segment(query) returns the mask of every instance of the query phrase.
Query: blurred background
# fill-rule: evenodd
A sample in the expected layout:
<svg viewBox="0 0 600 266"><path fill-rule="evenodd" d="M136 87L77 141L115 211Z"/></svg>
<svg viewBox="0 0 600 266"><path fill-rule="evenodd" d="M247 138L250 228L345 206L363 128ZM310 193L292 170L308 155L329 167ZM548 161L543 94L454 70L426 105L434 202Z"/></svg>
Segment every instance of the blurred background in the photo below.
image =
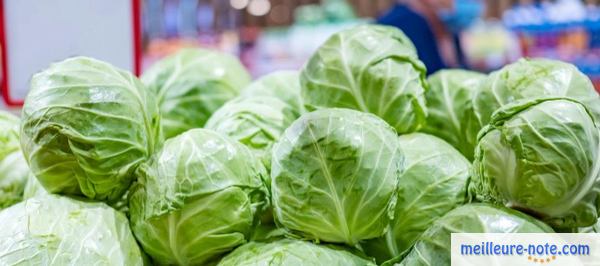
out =
<svg viewBox="0 0 600 266"><path fill-rule="evenodd" d="M497 69L521 57L544 57L558 59L575 64L594 81L596 87L600 89L600 0L245 0L132 0L138 21L137 47L134 72L141 72L157 60L184 47L202 47L220 50L238 55L255 77L277 70L301 68L313 52L333 33L363 23L378 23L398 27L403 30L414 43L430 74L442 68L457 67L487 72ZM0 0L4 4L24 3L16 0ZM64 10L75 8L72 2L60 8ZM16 63L28 64L22 60L8 63L9 67ZM25 36L35 43L40 42L33 37ZM114 12L117 10L104 8L103 12ZM99 0L85 0L91 5ZM13 30L13 35L21 35L19 31ZM57 14L51 14L50 18L58 18ZM34 51L49 53L53 51Z"/></svg>
<svg viewBox="0 0 600 266"><path fill-rule="evenodd" d="M331 34L342 29L361 23L377 22L415 31L432 31L440 57L445 67L461 67L487 72L498 68L522 56L555 58L574 63L599 84L600 80L600 0L487 0L453 1L431 0L412 1L382 0L144 0L142 16L143 33L144 67L181 47L195 46L215 48L237 54L256 77L277 69L298 69L318 46ZM419 20L419 16L425 19L430 29L410 20ZM444 17L448 13L454 13L455 18ZM419 50L421 42L413 40ZM426 49L428 58L432 52Z"/></svg>

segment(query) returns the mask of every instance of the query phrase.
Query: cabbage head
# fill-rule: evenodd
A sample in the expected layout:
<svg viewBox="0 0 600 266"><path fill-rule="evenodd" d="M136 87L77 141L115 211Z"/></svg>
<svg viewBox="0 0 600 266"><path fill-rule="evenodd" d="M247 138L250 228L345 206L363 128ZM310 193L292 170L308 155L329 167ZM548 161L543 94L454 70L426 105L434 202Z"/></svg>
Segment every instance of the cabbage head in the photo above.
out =
<svg viewBox="0 0 600 266"><path fill-rule="evenodd" d="M268 197L264 181L265 171L262 165L245 146L229 138L207 129L193 129L166 141L164 147L150 160L139 168L139 180L130 190L129 209L133 232L145 251L158 265L202 265L246 242L249 238L258 213L266 207Z"/></svg>
<svg viewBox="0 0 600 266"><path fill-rule="evenodd" d="M19 141L19 128L20 120L15 116L7 112L0 111L0 209L10 206L22 200L25 186L30 171L26 161L21 151Z"/></svg>
<svg viewBox="0 0 600 266"><path fill-rule="evenodd" d="M270 74L266 75L255 81L242 90L241 96L246 97L269 96L278 98L293 107L294 110L298 113L303 113L304 108L302 99L300 93L300 74L296 71L277 71Z"/></svg>
<svg viewBox="0 0 600 266"><path fill-rule="evenodd" d="M19 118L12 114L8 112L0 110L0 158L4 158L8 154L12 153L20 148L19 139L19 126L20 122Z"/></svg>
<svg viewBox="0 0 600 266"><path fill-rule="evenodd" d="M427 122L425 127L421 131L441 138L453 146L463 154L467 159L472 160L474 150L476 143L476 135L477 131L473 132L469 129L474 126L470 124L474 121L467 116L472 115L471 107L472 101L472 97L479 85L486 76L480 73L471 71L456 69L449 69L439 71L429 77L428 81L430 88L425 95L428 113ZM477 130L481 128L476 123Z"/></svg>
<svg viewBox="0 0 600 266"><path fill-rule="evenodd" d="M568 99L539 99L541 100L517 102L501 109L495 113L489 126L483 129L480 135L473 165L474 174L470 190L479 200L496 202L521 210L539 218L555 228L570 228L590 226L595 223L598 218L600 183L600 134L594 118L582 104Z"/></svg>
<svg viewBox="0 0 600 266"><path fill-rule="evenodd" d="M274 210L276 222L291 231L306 238L338 243L345 243L351 246L356 244L361 240L379 237L384 233L389 221L393 216L397 193L397 187L403 167L404 160L396 134L388 124L374 115L348 109L321 109L302 116L289 127L274 147L271 173Z"/></svg>
<svg viewBox="0 0 600 266"><path fill-rule="evenodd" d="M28 165L20 150L14 152L9 154L0 160L0 209L2 209L12 205L22 200L28 176L30 172Z"/></svg>
<svg viewBox="0 0 600 266"><path fill-rule="evenodd" d="M54 193L88 197L90 199L111 201L118 200L128 188L134 179L133 173L139 164L147 159L160 141L160 122L158 109L154 98L132 74L116 68L107 63L86 57L75 57L53 64L47 69L33 76L31 83L31 89L25 101L23 112L21 134L21 147L33 173L50 193Z"/></svg>
<svg viewBox="0 0 600 266"><path fill-rule="evenodd" d="M470 204L459 207L449 212L434 223L419 239L408 253L384 264L385 265L450 265L451 233L553 233L553 230L545 224L529 216L514 210L499 206L478 203L476 204Z"/></svg>
<svg viewBox="0 0 600 266"><path fill-rule="evenodd" d="M400 134L413 132L419 129L424 125L426 116L425 93L427 86L425 78L426 69L423 63L418 59L415 47L402 31L392 27L376 25L364 25L342 31L332 36L316 51L302 71L301 76L301 92L306 106L310 109L332 107L347 108L372 113L380 117L392 126Z"/></svg>
<svg viewBox="0 0 600 266"><path fill-rule="evenodd" d="M600 121L600 98L589 78L581 72L572 64L550 59L521 59L516 62L508 65L499 70L492 73L483 81L473 97L471 121L471 127L468 135L471 139L475 139L480 129L489 123L494 112L504 106L513 102L521 100L533 100L542 98L565 97L577 100L584 104L597 120Z"/></svg>
<svg viewBox="0 0 600 266"><path fill-rule="evenodd" d="M367 254L376 258L378 262L383 262L399 255L409 249L423 232L436 220L458 206L464 204L467 200L466 195L470 164L459 152L446 142L436 137L421 133L414 133L398 137L406 159L406 169L402 175L400 180L394 220L390 224L390 228L384 236L360 244Z"/></svg>
<svg viewBox="0 0 600 266"><path fill-rule="evenodd" d="M266 243L251 242L238 248L223 258L217 266L249 266L258 265L281 266L295 265L310 266L320 266L324 265L335 266L375 266L376 264L344 250L331 248L326 246L318 245L304 241L286 239L274 242Z"/></svg>
<svg viewBox="0 0 600 266"><path fill-rule="evenodd" d="M143 255L132 234L126 217L103 203L96 203L84 202L56 195L45 195L26 200L0 212L0 222L2 226L0 233L0 265L121 265L125 266L134 265L144 265Z"/></svg>
<svg viewBox="0 0 600 266"><path fill-rule="evenodd" d="M247 98L238 98L227 103L213 114L206 124L205 128L213 130L217 132L228 136L240 142L250 148L263 163L267 169L270 169L272 145L278 140L285 130L299 115L291 106L277 98L265 96L258 96Z"/></svg>
<svg viewBox="0 0 600 266"><path fill-rule="evenodd" d="M237 58L231 55L211 50L197 49L183 49L178 52L159 61L144 73L141 79L157 97L161 113L163 130L166 138L171 138L189 129L203 127L210 115L225 103L239 94L242 89L250 83L251 79L249 74Z"/></svg>

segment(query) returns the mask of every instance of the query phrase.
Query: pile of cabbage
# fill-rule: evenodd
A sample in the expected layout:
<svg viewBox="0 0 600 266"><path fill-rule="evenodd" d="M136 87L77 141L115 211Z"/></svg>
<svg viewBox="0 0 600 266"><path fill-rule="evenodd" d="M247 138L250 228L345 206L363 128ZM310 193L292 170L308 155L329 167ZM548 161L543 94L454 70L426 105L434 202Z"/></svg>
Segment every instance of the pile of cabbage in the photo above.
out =
<svg viewBox="0 0 600 266"><path fill-rule="evenodd" d="M449 265L450 233L492 233L596 232L600 205L600 98L589 79L570 64L546 59L522 59L488 75L457 69L442 70L429 76L412 43L400 30L383 26L365 25L336 33L320 47L301 70L275 72L253 81L236 57L209 50L185 49L155 64L140 79L105 62L85 57L66 58L34 76L20 117L0 112L0 231L0 265L445 265Z"/></svg>

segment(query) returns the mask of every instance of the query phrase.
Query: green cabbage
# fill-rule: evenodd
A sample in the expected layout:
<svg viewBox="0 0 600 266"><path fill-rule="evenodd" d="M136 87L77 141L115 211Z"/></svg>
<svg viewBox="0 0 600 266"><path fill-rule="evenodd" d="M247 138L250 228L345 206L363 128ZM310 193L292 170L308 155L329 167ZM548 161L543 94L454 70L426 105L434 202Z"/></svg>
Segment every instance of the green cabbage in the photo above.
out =
<svg viewBox="0 0 600 266"><path fill-rule="evenodd" d="M347 251L318 245L304 241L286 239L269 243L258 243L254 242L243 245L222 259L218 266L249 266L253 265L284 266L292 265L313 266L329 265L332 266L376 266L373 262L362 258Z"/></svg>
<svg viewBox="0 0 600 266"><path fill-rule="evenodd" d="M480 135L473 165L474 175L470 187L471 194L476 196L479 200L497 202L530 213L556 228L570 228L590 226L595 223L598 218L600 183L600 133L593 117L582 104L569 99L544 99L542 100L516 102L501 109L495 113L489 126L483 129Z"/></svg>
<svg viewBox="0 0 600 266"><path fill-rule="evenodd" d="M150 156L160 140L160 120L157 106L154 98L133 75L103 62L85 57L75 57L51 65L48 69L33 76L31 83L31 89L24 103L21 137L21 145L32 172L49 192L87 197L92 199L112 201L118 200L128 188L134 178L133 172L140 163Z"/></svg>
<svg viewBox="0 0 600 266"><path fill-rule="evenodd" d="M45 195L26 200L0 212L0 223L3 227L0 231L0 265L131 265L144 265L142 254L130 230L127 218L122 214L115 211L103 203L89 203L55 195Z"/></svg>
<svg viewBox="0 0 600 266"><path fill-rule="evenodd" d="M257 216L267 205L268 193L264 183L266 174L263 166L244 145L206 129L193 129L167 141L163 148L148 162L139 167L139 181L130 190L129 209L133 232L145 251L160 265L174 264L181 265L202 265L246 242L249 238Z"/></svg>
<svg viewBox="0 0 600 266"><path fill-rule="evenodd" d="M406 158L406 169L400 178L398 197L394 219L391 223L391 227L384 236L360 244L367 254L376 258L378 262L383 262L399 255L409 249L423 232L436 220L454 208L467 202L466 193L470 164L461 154L450 145L437 137L420 133L399 136L400 144Z"/></svg>
<svg viewBox="0 0 600 266"><path fill-rule="evenodd" d="M274 210L276 221L288 229L307 238L354 245L361 240L382 236L392 216L396 199L397 186L404 161L396 134L388 124L374 115L347 109L322 109L317 111L303 115L290 126L274 147L271 173Z"/></svg>
<svg viewBox="0 0 600 266"><path fill-rule="evenodd" d="M271 159L271 152L273 144L279 139L285 129L299 116L290 105L274 97L256 96L258 97L242 98L236 99L227 103L213 114L206 124L205 128L214 130L219 133L226 135L244 144L252 150L258 158L260 158L267 169L270 169Z"/></svg>
<svg viewBox="0 0 600 266"><path fill-rule="evenodd" d="M300 74L296 71L278 71L267 75L259 79L252 83L244 89L242 91L241 95L244 97L269 96L278 98L293 107L294 110L298 113L303 113L304 108L300 92Z"/></svg>
<svg viewBox="0 0 600 266"><path fill-rule="evenodd" d="M23 194L27 181L28 176L30 172L28 165L19 149L0 160L0 210L23 200Z"/></svg>
<svg viewBox="0 0 600 266"><path fill-rule="evenodd" d="M577 69L574 65L556 60L544 59L522 59L490 74L476 91L473 100L469 123L470 127L467 135L472 143L475 143L479 131L491 121L492 114L497 110L506 105L519 100L532 100L551 97L568 97L579 101L587 107L596 119L600 121L600 98L589 78Z"/></svg>
<svg viewBox="0 0 600 266"><path fill-rule="evenodd" d="M30 172L27 163L24 158L19 146L19 126L20 122L17 117L7 112L0 111L0 209L8 207L22 200L26 181Z"/></svg>
<svg viewBox="0 0 600 266"><path fill-rule="evenodd" d="M19 150L19 126L20 122L18 117L7 112L0 110L0 159L15 151Z"/></svg>
<svg viewBox="0 0 600 266"><path fill-rule="evenodd" d="M427 124L421 131L441 138L446 141L460 151L467 159L472 160L475 147L476 135L470 136L469 134L478 133L472 131L471 127L475 126L480 129L478 124L474 125L468 124L474 120L468 116L472 114L471 109L472 97L481 82L486 76L480 73L469 71L456 69L440 70L429 77L428 81L430 88L425 94L428 110Z"/></svg>
<svg viewBox="0 0 600 266"><path fill-rule="evenodd" d="M163 130L167 139L173 137L189 129L203 127L211 114L229 100L237 96L242 89L250 83L250 75L237 58L231 55L203 49L183 49L176 53L158 62L145 72L142 77L142 81L157 95L161 113Z"/></svg>
<svg viewBox="0 0 600 266"><path fill-rule="evenodd" d="M451 233L553 233L552 229L543 223L520 212L502 207L483 204L470 204L456 208L434 222L434 223L418 240L410 252L386 263L383 265L450 265L450 259Z"/></svg>
<svg viewBox="0 0 600 266"><path fill-rule="evenodd" d="M325 42L312 57L301 73L302 96L308 108L340 107L358 110L375 114L390 124L399 133L409 133L420 129L425 122L426 110L424 93L427 87L425 79L426 71L424 64L419 60L414 46L408 38L397 28L374 25L363 25L354 28L342 31L334 35Z"/></svg>

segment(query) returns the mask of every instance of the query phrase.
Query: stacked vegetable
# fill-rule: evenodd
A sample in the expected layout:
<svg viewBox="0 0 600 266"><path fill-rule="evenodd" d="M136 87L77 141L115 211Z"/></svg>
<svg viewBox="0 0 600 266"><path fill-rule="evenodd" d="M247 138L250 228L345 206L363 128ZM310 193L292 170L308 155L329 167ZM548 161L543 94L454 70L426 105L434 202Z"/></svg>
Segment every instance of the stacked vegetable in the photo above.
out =
<svg viewBox="0 0 600 266"><path fill-rule="evenodd" d="M184 50L154 65L140 80L129 73L93 58L77 57L56 63L33 77L21 120L9 114L0 115L0 207L7 208L0 212L0 265L32 264L117 265L449 265L450 233L529 233L561 231L597 232L600 194L600 99L589 79L570 64L544 59L523 59L488 75L462 70L443 70L426 79L426 70L410 40L397 29L367 24L335 34L312 57L301 72L285 71L273 73L251 83L248 73L234 57L207 50Z"/></svg>

